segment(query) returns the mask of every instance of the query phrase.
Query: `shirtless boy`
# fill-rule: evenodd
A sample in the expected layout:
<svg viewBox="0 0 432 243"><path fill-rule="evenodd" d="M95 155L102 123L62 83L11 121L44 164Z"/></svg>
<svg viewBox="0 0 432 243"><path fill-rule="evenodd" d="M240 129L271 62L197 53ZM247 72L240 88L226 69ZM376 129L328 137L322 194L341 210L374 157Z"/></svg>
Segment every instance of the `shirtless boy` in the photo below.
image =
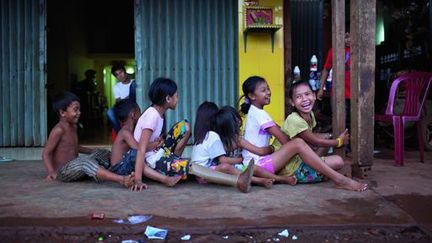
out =
<svg viewBox="0 0 432 243"><path fill-rule="evenodd" d="M78 145L77 126L81 114L79 98L74 94L70 92L65 92L56 96L53 101L53 107L59 117L59 121L51 131L46 145L43 150L42 156L45 167L48 173L45 179L47 181L52 181L56 179L60 181L67 182L79 180L88 177L90 177L97 181L102 180L106 180L116 182L128 188L134 184L134 175L129 175L123 176L115 174L107 170L110 164L109 159L111 154L108 150L88 148ZM79 153L87 154L79 156Z"/></svg>

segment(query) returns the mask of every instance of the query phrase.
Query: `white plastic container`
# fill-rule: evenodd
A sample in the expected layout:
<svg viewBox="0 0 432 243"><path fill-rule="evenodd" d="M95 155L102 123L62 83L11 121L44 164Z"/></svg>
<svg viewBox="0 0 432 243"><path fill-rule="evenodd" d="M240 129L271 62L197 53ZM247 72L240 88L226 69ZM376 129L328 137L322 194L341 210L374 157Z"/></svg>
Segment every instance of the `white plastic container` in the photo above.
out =
<svg viewBox="0 0 432 243"><path fill-rule="evenodd" d="M317 63L318 61L316 55L313 55L310 61L311 62L310 67L310 71L315 71L319 70L317 68Z"/></svg>
<svg viewBox="0 0 432 243"><path fill-rule="evenodd" d="M296 66L294 67L293 76L294 80L300 80L301 76L300 70L298 66Z"/></svg>

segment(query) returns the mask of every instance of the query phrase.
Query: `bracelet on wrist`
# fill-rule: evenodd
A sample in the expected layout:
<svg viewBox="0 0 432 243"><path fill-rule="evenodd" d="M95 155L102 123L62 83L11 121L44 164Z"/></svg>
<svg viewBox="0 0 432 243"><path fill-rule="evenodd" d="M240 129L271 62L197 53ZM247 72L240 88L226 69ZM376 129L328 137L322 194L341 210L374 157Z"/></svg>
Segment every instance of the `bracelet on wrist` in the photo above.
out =
<svg viewBox="0 0 432 243"><path fill-rule="evenodd" d="M275 151L275 147L273 145L269 145L271 149L271 153L273 153Z"/></svg>
<svg viewBox="0 0 432 243"><path fill-rule="evenodd" d="M342 147L344 143L343 142L342 138L339 137L336 139L338 143L337 145L337 149L338 148Z"/></svg>

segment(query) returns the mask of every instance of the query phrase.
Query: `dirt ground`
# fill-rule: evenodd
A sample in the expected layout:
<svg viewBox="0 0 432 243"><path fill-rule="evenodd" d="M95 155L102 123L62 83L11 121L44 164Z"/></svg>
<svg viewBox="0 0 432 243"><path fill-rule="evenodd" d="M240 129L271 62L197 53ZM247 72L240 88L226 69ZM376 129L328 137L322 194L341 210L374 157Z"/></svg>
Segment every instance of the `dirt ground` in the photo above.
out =
<svg viewBox="0 0 432 243"><path fill-rule="evenodd" d="M405 167L395 167L391 151L384 152L375 157L373 169L365 180L372 188L368 191L360 193L335 189L331 182L297 186L275 185L269 190L254 186L248 194L240 193L233 188L215 185L200 185L193 181L183 182L174 188L168 188L156 183L148 182L150 188L140 193L132 193L117 185L109 182L97 183L90 181L67 183L56 182L48 183L43 181L45 174L42 161L16 161L0 165L0 243L7 242L121 242L128 239L138 242L393 242L432 242L432 177L430 172L432 168L432 152L425 153L425 163L418 163L418 151L407 151ZM113 223L112 219L123 218L130 214L151 215L151 220L135 225ZM168 234L165 240L150 240L144 235L147 225L168 230ZM94 212L106 213L103 220L90 219L89 214ZM284 230L288 230L288 237L277 235ZM186 241L180 239L186 235L190 235L190 240Z"/></svg>
<svg viewBox="0 0 432 243"><path fill-rule="evenodd" d="M174 231L169 231L167 237L163 240L150 240L143 234L147 225L144 224L133 228L122 227L118 228L102 227L95 227L88 229L83 233L83 229L76 229L65 227L37 227L19 228L14 235L9 231L0 231L1 242L113 242L120 242L130 240L129 243L134 242L252 242L362 242L390 242L394 243L421 242L432 242L432 237L428 232L416 226L406 227L397 226L391 227L387 226L367 227L353 226L315 227L308 226L300 227L259 229L228 229L221 231L205 231L199 230L190 232ZM286 237L278 234L286 229L290 234ZM189 240L181 240L187 235L191 236Z"/></svg>

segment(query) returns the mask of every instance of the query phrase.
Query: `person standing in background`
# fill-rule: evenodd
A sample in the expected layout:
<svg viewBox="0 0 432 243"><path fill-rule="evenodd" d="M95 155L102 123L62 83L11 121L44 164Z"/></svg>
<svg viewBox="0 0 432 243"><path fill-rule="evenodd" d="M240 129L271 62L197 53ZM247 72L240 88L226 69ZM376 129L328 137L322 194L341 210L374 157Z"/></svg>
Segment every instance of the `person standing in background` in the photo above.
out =
<svg viewBox="0 0 432 243"><path fill-rule="evenodd" d="M345 99L346 121L346 127L350 129L350 97L351 99L350 90L350 80L351 82L350 73L350 34L348 31L345 35L345 61L344 59L345 67ZM321 101L323 97L324 87L330 71L332 67L333 55L333 51L331 47L327 53L327 57L323 68L322 73L320 80L320 87L317 93L317 99ZM333 86L332 88L338 88Z"/></svg>
<svg viewBox="0 0 432 243"><path fill-rule="evenodd" d="M131 80L126 72L126 70L123 64L117 63L112 66L111 73L116 77L119 82L114 86L112 90L114 95L115 102L121 101L120 100L128 98L135 102L136 102L136 85L135 80ZM113 108L109 108L107 112L107 117L109 122L116 133L121 129L121 125L119 120L116 115Z"/></svg>

